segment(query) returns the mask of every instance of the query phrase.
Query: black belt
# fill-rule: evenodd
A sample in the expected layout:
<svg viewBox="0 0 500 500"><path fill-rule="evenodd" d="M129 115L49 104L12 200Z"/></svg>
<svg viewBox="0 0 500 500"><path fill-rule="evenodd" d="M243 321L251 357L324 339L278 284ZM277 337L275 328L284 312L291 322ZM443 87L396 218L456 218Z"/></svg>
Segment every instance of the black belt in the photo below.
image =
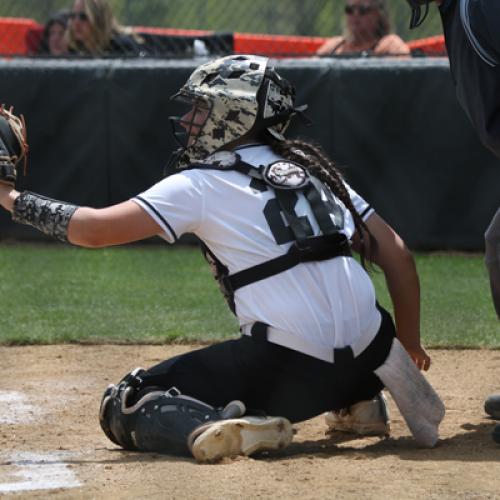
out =
<svg viewBox="0 0 500 500"><path fill-rule="evenodd" d="M341 348L331 348L313 343L289 333L270 326L262 322L255 322L255 323L243 326L240 330L243 335L251 336L257 342L268 342L300 352L307 355L326 362L340 364L347 364L357 357L372 343L378 332L378 327L371 336L364 336L348 346Z"/></svg>

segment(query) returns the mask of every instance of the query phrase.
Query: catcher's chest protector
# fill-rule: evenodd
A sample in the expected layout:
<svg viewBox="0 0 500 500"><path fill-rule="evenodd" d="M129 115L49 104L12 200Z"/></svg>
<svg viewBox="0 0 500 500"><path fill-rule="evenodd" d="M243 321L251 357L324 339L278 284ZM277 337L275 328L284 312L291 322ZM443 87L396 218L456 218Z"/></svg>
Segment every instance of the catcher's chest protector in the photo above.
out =
<svg viewBox="0 0 500 500"><path fill-rule="evenodd" d="M282 272L302 262L325 260L341 255L350 256L350 245L346 236L339 231L344 227L344 214L328 187L313 175L303 166L289 160L281 160L257 167L244 162L237 153L223 151L211 155L205 162L193 164L188 168L198 169L236 170L270 187L274 190L279 212L286 222L288 231L287 238L291 233L293 243L288 252L279 257L230 275L227 268L219 261L206 245L202 244L202 250L233 313L235 312L234 292L239 288ZM298 199L298 192L303 193L317 222L322 234L314 237L314 231L307 217L298 216L294 209ZM279 236L273 233L278 244L284 243Z"/></svg>

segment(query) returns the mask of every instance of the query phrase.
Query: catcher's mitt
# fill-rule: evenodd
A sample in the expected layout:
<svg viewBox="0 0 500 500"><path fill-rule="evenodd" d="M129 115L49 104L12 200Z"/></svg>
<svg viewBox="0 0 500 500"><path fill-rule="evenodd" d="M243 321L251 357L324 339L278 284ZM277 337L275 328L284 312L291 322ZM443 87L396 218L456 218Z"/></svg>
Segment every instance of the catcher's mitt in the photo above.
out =
<svg viewBox="0 0 500 500"><path fill-rule="evenodd" d="M28 150L24 117L21 114L19 117L13 114L13 108L6 109L4 105L0 105L0 183L3 183L14 186L17 178L17 170L16 168L20 161L24 159L24 169L26 166L26 157Z"/></svg>

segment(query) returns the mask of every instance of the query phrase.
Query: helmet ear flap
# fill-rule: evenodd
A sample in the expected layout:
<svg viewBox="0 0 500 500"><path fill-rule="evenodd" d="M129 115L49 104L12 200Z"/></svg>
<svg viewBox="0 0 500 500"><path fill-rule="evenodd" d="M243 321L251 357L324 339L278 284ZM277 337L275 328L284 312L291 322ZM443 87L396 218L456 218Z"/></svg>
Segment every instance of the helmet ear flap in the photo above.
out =
<svg viewBox="0 0 500 500"><path fill-rule="evenodd" d="M266 130L273 138L281 141L285 140L284 133L290 122L291 118L294 113L294 107L295 89L287 80L283 79L272 69L268 69L257 94L258 112L254 127L255 131Z"/></svg>

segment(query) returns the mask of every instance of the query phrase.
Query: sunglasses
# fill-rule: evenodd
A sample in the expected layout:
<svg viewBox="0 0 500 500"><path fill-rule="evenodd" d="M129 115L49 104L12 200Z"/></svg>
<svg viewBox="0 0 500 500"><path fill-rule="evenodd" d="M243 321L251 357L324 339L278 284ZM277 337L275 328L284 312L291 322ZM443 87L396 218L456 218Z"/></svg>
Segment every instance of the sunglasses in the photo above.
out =
<svg viewBox="0 0 500 500"><path fill-rule="evenodd" d="M375 7L370 5L364 5L360 4L362 5L346 5L344 10L347 15L352 15L356 13L356 11L359 15L363 16L375 10Z"/></svg>
<svg viewBox="0 0 500 500"><path fill-rule="evenodd" d="M69 15L70 19L77 19L83 22L89 20L88 16L85 12L81 11L82 12L71 12Z"/></svg>

